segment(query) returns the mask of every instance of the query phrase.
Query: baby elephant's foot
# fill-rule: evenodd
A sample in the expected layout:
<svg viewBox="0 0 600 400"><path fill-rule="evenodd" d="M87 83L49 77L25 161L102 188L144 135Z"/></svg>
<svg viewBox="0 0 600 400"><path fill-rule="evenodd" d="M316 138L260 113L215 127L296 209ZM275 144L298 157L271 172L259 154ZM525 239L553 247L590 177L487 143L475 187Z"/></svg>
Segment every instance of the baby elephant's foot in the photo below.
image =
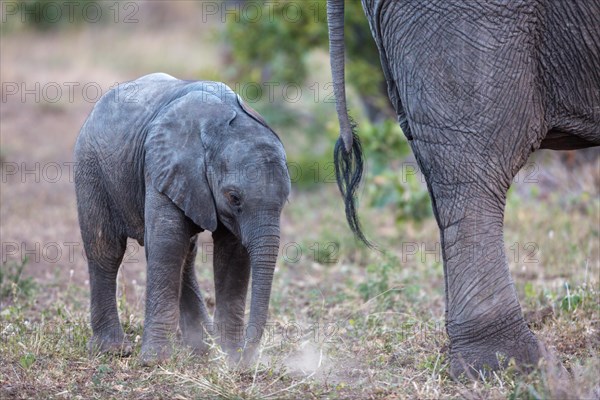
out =
<svg viewBox="0 0 600 400"><path fill-rule="evenodd" d="M244 369L249 368L255 365L258 360L258 353L257 346L248 343L245 347L244 344L233 345L235 344L229 344L223 345L222 343L222 348L224 352L228 355L227 359L229 367L240 369Z"/></svg>
<svg viewBox="0 0 600 400"><path fill-rule="evenodd" d="M210 346L207 343L203 343L199 345L187 345L188 349L190 349L193 356L202 357L203 357L209 354L210 350Z"/></svg>
<svg viewBox="0 0 600 400"><path fill-rule="evenodd" d="M183 336L183 344L191 350L193 355L198 356L203 356L209 353L210 347L208 343L201 337L197 337Z"/></svg>
<svg viewBox="0 0 600 400"><path fill-rule="evenodd" d="M143 366L151 366L163 363L171 357L172 353L172 344L168 341L161 342L155 341L153 342L143 342L141 352L141 356L140 361Z"/></svg>
<svg viewBox="0 0 600 400"><path fill-rule="evenodd" d="M241 368L249 368L255 366L255 365L259 360L259 355L258 348L254 347L250 347L252 348L246 348L243 352L241 356L241 360L239 364Z"/></svg>
<svg viewBox="0 0 600 400"><path fill-rule="evenodd" d="M131 355L133 347L131 342L122 333L117 335L105 335L103 336L94 334L88 344L88 349L91 355L102 354L106 354L126 357Z"/></svg>
<svg viewBox="0 0 600 400"><path fill-rule="evenodd" d="M221 349L226 355L226 360L229 367L233 368L237 367L240 363L242 356L242 351L243 345L239 345L231 343L220 343Z"/></svg>

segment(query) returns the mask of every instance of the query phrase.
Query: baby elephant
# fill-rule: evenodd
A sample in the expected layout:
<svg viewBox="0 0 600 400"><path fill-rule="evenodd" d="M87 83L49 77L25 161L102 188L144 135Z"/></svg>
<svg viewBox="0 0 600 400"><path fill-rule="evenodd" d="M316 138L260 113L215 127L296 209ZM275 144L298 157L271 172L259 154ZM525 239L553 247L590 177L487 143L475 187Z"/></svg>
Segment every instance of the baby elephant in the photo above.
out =
<svg viewBox="0 0 600 400"><path fill-rule="evenodd" d="M75 181L80 228L88 261L91 291L91 323L93 334L89 348L94 351L124 354L131 353L131 344L125 336L118 317L116 298L116 277L129 237L144 245L147 262L147 283L144 328L141 355L144 363L163 360L170 355L171 343L179 325L183 341L199 353L207 351L206 332L214 333L218 342L234 363L254 361L267 317L273 274L279 247L281 211L291 189L283 145L261 116L249 107L226 85L217 82L180 80L158 72L121 85L102 96L80 130L75 149L76 166ZM209 316L195 276L194 264L197 248L197 235L204 230L212 231L214 243L214 270L216 306L214 325ZM245 302L250 274L253 278L249 323L244 325Z"/></svg>

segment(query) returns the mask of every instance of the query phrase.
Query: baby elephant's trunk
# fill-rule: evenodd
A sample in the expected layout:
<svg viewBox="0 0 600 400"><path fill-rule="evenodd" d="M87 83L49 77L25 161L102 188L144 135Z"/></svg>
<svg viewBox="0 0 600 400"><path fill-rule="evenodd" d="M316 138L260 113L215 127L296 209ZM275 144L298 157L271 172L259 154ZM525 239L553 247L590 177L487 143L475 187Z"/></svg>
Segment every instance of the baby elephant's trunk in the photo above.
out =
<svg viewBox="0 0 600 400"><path fill-rule="evenodd" d="M244 361L251 362L256 358L256 351L262 337L265 325L267 320L271 289L274 271L278 253L280 240L279 222L266 224L255 230L256 233L248 243L247 250L250 256L252 283L252 288L250 314L249 322L245 332L245 340Z"/></svg>

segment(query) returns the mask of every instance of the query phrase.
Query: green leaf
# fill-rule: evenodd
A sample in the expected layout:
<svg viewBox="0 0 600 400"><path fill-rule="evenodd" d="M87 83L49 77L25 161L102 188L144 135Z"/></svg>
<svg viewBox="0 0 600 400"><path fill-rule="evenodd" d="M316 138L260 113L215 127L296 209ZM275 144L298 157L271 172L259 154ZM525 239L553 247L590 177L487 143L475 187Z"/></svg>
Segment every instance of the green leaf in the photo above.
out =
<svg viewBox="0 0 600 400"><path fill-rule="evenodd" d="M531 282L527 282L524 287L524 289L525 297L528 299L535 299L536 297L536 293L532 283Z"/></svg>
<svg viewBox="0 0 600 400"><path fill-rule="evenodd" d="M33 364L36 360L35 354L29 353L24 354L19 360L19 362L21 366L24 370L28 370Z"/></svg>
<svg viewBox="0 0 600 400"><path fill-rule="evenodd" d="M566 296L562 299L561 304L561 308L562 310L567 312L574 311L581 302L582 300L581 296L578 294L573 294Z"/></svg>

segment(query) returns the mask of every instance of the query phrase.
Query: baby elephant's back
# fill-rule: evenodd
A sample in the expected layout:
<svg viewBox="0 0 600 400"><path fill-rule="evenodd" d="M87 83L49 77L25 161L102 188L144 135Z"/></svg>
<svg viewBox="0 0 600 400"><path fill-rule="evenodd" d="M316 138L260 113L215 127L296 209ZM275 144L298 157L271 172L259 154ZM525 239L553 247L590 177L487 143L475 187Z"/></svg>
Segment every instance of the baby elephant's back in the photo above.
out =
<svg viewBox="0 0 600 400"><path fill-rule="evenodd" d="M129 154L139 148L139 140L143 139L145 126L161 108L162 104L167 102L172 92L185 83L165 74L152 74L136 80L122 84L106 93L95 105L80 131L75 151L77 155L82 156L87 152L102 153L102 156L116 156L114 149L118 153L124 149L123 153Z"/></svg>
<svg viewBox="0 0 600 400"><path fill-rule="evenodd" d="M146 76L137 80L122 84L105 94L96 104L80 131L75 148L76 169L75 180L77 191L86 190L98 191L97 197L106 196L103 200L113 211L113 217L119 219L129 237L140 239L140 233L143 237L143 217L145 188L144 179L144 143L146 139L146 126L154 117L186 83L161 73Z"/></svg>
<svg viewBox="0 0 600 400"><path fill-rule="evenodd" d="M80 131L75 151L76 156L86 156L90 152L95 153L111 163L132 161L139 159L137 152L143 151L143 143L146 138L146 129L149 123L174 100L192 91L201 91L206 93L206 103L214 102L236 104L236 95L225 85L218 82L180 80L163 73L154 73L130 82L124 83L106 93L96 104Z"/></svg>

